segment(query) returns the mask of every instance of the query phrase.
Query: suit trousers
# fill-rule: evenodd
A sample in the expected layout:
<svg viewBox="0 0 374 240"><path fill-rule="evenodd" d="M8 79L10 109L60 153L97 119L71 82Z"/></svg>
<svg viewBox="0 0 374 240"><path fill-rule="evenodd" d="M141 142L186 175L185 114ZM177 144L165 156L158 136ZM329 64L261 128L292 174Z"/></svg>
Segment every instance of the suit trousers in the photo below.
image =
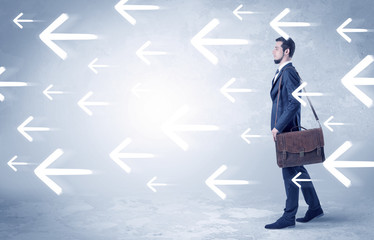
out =
<svg viewBox="0 0 374 240"><path fill-rule="evenodd" d="M286 220L291 221L295 221L295 216L297 212L298 207L299 195L299 188L292 182L292 178L296 176L301 171L301 175L297 179L311 179L305 167L303 166L292 167L282 168L282 173L287 197L283 216ZM301 185L301 190L305 200L308 206L308 210L316 210L321 208L319 200L317 194L311 181L307 181L298 183Z"/></svg>

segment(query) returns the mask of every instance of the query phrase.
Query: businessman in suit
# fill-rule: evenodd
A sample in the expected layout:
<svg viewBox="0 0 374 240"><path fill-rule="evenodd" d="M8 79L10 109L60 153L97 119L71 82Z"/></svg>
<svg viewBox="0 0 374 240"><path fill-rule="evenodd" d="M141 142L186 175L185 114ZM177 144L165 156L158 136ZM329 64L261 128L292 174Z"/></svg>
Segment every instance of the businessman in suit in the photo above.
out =
<svg viewBox="0 0 374 240"><path fill-rule="evenodd" d="M282 37L276 39L276 44L273 51L274 61L279 66L273 79L270 94L272 100L271 131L275 142L277 133L290 132L293 127L293 131L299 131L301 116L300 118L301 108L300 103L291 95L300 85L300 78L292 64L292 57L295 51L295 42L290 38L287 40ZM267 229L280 229L295 226L295 221L305 223L315 218L323 215L323 211L320 204L319 200L313 185L310 181L301 183L301 189L305 200L308 205L308 209L304 217L295 219L296 213L298 208L299 192L299 188L292 182L292 178L300 172L301 172L300 178L305 179L311 179L304 166L282 168L282 172L286 194L286 202L283 215L275 222L264 227ZM279 87L281 77L282 78L280 88ZM278 90L280 93L278 99Z"/></svg>

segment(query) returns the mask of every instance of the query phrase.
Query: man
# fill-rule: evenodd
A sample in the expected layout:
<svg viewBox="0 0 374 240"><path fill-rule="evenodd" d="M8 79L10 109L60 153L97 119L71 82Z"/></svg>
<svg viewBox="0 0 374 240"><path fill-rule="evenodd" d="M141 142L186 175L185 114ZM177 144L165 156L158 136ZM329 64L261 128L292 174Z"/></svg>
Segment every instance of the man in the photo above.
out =
<svg viewBox="0 0 374 240"><path fill-rule="evenodd" d="M291 60L295 50L295 42L290 38L286 40L282 37L276 39L276 44L273 53L275 64L280 64L273 81L270 93L272 101L271 126L271 131L275 142L277 133L289 132L293 128L300 131L300 117L301 107L299 102L292 96L292 92L296 90L300 85L300 78L292 64ZM295 218L298 207L299 192L299 188L292 182L292 178L300 172L303 174L299 175L301 179L311 179L304 166L292 167L282 168L282 171L286 194L287 197L283 215L274 223L266 225L265 228L270 229L279 229L295 226ZM305 200L308 205L308 210L303 218L297 218L296 221L304 223L323 215L323 211L320 205L320 203L312 182L301 182L301 189ZM280 92L278 98L278 88L281 81Z"/></svg>

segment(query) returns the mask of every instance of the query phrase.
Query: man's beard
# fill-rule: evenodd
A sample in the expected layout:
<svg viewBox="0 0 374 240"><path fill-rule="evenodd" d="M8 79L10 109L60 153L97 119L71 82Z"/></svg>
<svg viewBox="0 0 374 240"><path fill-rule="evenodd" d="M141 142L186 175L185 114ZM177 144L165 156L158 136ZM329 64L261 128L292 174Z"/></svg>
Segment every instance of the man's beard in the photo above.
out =
<svg viewBox="0 0 374 240"><path fill-rule="evenodd" d="M277 64L279 64L282 60L284 56L284 53L283 53L281 58L277 60L274 59L274 63Z"/></svg>

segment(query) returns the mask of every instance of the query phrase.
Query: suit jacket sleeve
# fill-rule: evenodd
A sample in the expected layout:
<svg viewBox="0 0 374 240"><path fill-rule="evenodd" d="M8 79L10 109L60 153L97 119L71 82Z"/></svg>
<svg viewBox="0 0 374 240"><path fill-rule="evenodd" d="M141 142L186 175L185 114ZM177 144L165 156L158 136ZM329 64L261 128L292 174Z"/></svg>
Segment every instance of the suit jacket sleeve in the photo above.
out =
<svg viewBox="0 0 374 240"><path fill-rule="evenodd" d="M300 80L295 71L289 71L285 70L283 73L282 79L282 83L283 87L281 91L281 96L286 94L286 98L282 97L282 101L284 99L284 105L285 103L284 109L285 109L282 113L278 112L278 120L277 120L275 128L281 133L284 129L289 123L293 118L297 111L300 107L300 102L295 99L292 95L293 92L298 88L300 84Z"/></svg>

